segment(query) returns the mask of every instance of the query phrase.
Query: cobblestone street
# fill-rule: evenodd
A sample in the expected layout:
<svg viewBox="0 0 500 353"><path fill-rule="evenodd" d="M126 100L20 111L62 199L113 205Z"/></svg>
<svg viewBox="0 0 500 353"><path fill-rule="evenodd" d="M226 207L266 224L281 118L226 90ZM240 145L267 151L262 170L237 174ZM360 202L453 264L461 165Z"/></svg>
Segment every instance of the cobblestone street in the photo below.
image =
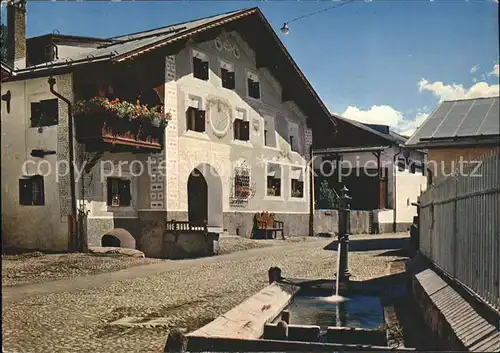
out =
<svg viewBox="0 0 500 353"><path fill-rule="evenodd" d="M157 263L109 273L23 286L3 287L3 347L5 352L159 352L163 350L170 328L179 327L191 330L199 327L230 309L267 285L267 270L272 266L282 267L284 276L306 278L332 278L335 272L336 252L322 249L334 239L316 238L309 241L253 249L207 258ZM400 257L390 253L385 256L383 249L354 252L349 255L349 266L354 279L360 280L389 274L389 264ZM132 316L152 318L161 317L167 318L168 327L144 328L131 328L107 325L111 322L126 316ZM387 238L404 236L391 234Z"/></svg>

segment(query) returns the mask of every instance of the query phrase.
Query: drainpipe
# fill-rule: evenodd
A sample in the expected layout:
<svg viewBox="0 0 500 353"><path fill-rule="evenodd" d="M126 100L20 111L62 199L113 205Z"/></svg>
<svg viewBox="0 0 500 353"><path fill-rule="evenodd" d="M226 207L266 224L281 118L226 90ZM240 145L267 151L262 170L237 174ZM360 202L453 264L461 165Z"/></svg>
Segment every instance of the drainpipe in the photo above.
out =
<svg viewBox="0 0 500 353"><path fill-rule="evenodd" d="M77 217L76 195L75 184L74 156L73 131L72 105L70 101L54 90L54 86L56 83L56 79L51 76L48 80L50 88L50 92L60 99L64 101L68 106L68 128L69 150L69 167L70 187L71 209L71 230L69 235L70 237L70 252L74 252L77 251L76 246L76 233L75 228Z"/></svg>
<svg viewBox="0 0 500 353"><path fill-rule="evenodd" d="M399 151L399 152L394 155L393 158L393 178L392 182L393 194L393 230L394 234L396 232L397 222L397 208L396 206L397 202L397 198L396 191L397 193L396 182L396 160L398 155L401 154L402 150L402 146L398 143Z"/></svg>

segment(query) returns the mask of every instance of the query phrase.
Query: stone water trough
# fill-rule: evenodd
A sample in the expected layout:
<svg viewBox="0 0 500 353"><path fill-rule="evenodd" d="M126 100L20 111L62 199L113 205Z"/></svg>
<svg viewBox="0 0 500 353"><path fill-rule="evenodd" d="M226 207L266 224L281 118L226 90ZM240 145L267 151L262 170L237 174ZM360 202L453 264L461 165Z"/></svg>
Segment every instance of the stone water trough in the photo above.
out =
<svg viewBox="0 0 500 353"><path fill-rule="evenodd" d="M335 286L333 280L310 280L281 278L281 270L272 267L269 272L269 285L237 306L206 325L190 333L185 333L175 329L170 332L165 348L165 352L181 352L222 351L226 352L249 351L412 351L415 349L406 348L392 338L389 328L391 324L391 296L398 296L405 287L390 285L383 280L363 282L348 282L348 285L339 286L340 292L347 300L339 304L327 300L331 295Z"/></svg>

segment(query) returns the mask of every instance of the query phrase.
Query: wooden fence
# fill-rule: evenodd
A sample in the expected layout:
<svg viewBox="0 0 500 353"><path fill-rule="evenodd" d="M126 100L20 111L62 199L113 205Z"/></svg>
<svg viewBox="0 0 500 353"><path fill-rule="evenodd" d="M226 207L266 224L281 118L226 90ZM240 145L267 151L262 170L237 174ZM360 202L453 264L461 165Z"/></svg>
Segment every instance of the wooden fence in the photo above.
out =
<svg viewBox="0 0 500 353"><path fill-rule="evenodd" d="M470 163L462 170L432 186L421 195L420 202L420 252L430 259L435 265L493 307L500 311L500 154L497 149L493 154L476 163Z"/></svg>

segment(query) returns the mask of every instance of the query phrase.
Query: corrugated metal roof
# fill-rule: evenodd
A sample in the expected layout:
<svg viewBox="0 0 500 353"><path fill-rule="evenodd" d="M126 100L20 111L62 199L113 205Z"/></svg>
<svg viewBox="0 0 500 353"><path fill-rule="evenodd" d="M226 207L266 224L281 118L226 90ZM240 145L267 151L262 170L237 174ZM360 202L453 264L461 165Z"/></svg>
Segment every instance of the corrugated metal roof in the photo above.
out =
<svg viewBox="0 0 500 353"><path fill-rule="evenodd" d="M463 100L447 101L442 102L432 114L427 118L406 143L406 145L416 145L425 141L459 138L478 136L491 136L500 134L499 109L499 97L488 97L486 98L480 98Z"/></svg>

